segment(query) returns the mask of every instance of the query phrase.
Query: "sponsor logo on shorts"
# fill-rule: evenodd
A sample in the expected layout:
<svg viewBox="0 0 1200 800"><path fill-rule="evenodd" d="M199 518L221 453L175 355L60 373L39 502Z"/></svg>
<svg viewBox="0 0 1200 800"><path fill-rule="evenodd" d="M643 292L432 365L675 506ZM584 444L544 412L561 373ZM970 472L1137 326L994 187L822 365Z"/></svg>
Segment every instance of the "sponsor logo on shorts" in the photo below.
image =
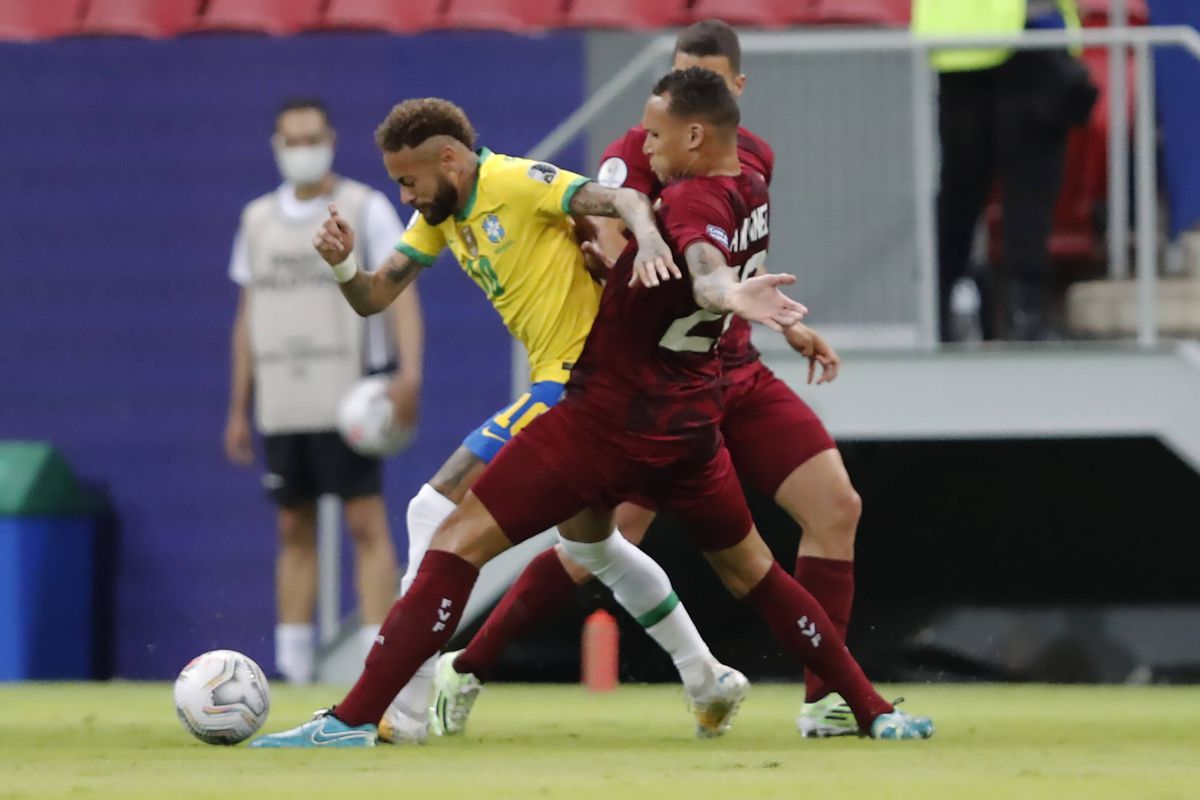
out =
<svg viewBox="0 0 1200 800"><path fill-rule="evenodd" d="M617 156L606 159L601 165L597 175L597 181L600 185L611 188L618 188L623 186L628 176L628 168L626 162Z"/></svg>
<svg viewBox="0 0 1200 800"><path fill-rule="evenodd" d="M706 228L706 232L710 238L719 243L725 248L729 248L729 238L727 232L717 225L709 224Z"/></svg>
<svg viewBox="0 0 1200 800"><path fill-rule="evenodd" d="M558 168L553 165L543 162L538 162L531 165L527 173L528 177L542 182L549 185L553 183L558 174Z"/></svg>

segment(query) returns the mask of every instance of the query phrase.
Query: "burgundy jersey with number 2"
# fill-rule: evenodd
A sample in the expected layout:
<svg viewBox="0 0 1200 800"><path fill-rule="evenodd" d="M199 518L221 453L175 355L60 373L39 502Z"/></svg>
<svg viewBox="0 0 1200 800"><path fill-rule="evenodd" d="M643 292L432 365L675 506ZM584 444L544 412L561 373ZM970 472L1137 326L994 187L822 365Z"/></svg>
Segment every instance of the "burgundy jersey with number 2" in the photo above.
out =
<svg viewBox="0 0 1200 800"><path fill-rule="evenodd" d="M661 192L657 215L661 232L685 278L667 281L656 287L628 287L637 245L631 242L615 264L605 287L599 313L567 387L567 401L600 412L625 431L656 439L684 437L701 430L714 432L721 418L721 366L716 346L731 317L702 309L696 304L684 254L690 245L702 241L716 248L741 277L754 273L763 262L769 242L768 189L763 175L749 169L736 176L700 177L672 183Z"/></svg>

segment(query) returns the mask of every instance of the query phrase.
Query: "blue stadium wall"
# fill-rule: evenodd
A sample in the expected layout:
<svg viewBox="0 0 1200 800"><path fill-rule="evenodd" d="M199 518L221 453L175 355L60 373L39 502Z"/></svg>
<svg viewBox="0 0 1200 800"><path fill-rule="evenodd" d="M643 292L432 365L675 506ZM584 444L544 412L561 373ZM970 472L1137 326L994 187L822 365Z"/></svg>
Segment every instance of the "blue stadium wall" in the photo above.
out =
<svg viewBox="0 0 1200 800"><path fill-rule="evenodd" d="M279 182L268 145L274 106L285 96L325 97L340 137L335 169L396 196L379 164L372 131L392 104L408 96L445 95L469 110L484 145L521 155L583 101L586 71L583 36L569 33L529 39L489 33L410 36L319 34L282 38L210 34L157 43L128 39L71 39L36 45L0 44L0 93L7 101L0 133L0 261L0 439L45 439L60 447L83 478L105 491L113 509L105 567L113 594L111 614L101 614L111 648L98 671L130 678L167 678L199 651L216 647L236 648L271 663L273 617L274 514L258 484L261 467L243 471L225 462L221 444L229 382L229 335L237 293L225 273L240 207ZM388 464L386 489L394 538L403 549L406 501L469 430L510 397L510 345L496 314L451 261L443 261L420 281L428 328L422 429L414 449ZM557 159L568 168L585 169L582 145Z"/></svg>

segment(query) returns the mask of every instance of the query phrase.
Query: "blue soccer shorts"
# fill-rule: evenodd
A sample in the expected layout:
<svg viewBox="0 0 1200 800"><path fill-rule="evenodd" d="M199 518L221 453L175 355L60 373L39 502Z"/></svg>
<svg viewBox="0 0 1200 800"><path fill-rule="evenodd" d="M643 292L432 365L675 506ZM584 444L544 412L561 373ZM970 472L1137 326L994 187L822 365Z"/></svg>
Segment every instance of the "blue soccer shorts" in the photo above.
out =
<svg viewBox="0 0 1200 800"><path fill-rule="evenodd" d="M559 402L563 395L566 384L553 381L533 383L529 390L511 405L495 414L465 438L462 445L485 463L490 463L509 440L540 415Z"/></svg>

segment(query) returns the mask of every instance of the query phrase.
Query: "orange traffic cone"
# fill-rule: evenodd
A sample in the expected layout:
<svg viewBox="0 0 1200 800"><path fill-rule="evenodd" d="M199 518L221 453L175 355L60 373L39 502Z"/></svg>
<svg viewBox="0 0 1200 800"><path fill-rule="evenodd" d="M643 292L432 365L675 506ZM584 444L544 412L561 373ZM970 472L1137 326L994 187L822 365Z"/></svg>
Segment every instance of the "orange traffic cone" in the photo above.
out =
<svg viewBox="0 0 1200 800"><path fill-rule="evenodd" d="M604 610L600 609L589 615L584 624L582 639L582 682L588 690L600 692L615 690L618 684L619 632L616 620Z"/></svg>

